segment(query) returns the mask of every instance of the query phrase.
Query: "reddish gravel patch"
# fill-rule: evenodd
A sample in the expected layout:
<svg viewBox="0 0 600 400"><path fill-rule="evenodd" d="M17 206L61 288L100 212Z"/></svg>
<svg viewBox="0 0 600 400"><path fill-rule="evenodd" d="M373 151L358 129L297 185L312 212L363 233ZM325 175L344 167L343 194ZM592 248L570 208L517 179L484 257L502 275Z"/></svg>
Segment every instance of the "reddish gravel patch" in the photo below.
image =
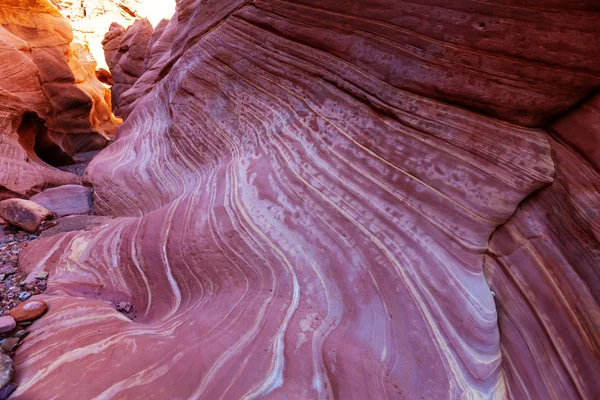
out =
<svg viewBox="0 0 600 400"><path fill-rule="evenodd" d="M46 284L47 275L41 274L30 282L26 282L27 275L17 269L17 265L19 254L30 242L38 238L37 234L31 234L23 232L13 232L5 230L2 237L0 235L0 315L6 315L7 312L32 296L42 293L46 289L47 283Z"/></svg>

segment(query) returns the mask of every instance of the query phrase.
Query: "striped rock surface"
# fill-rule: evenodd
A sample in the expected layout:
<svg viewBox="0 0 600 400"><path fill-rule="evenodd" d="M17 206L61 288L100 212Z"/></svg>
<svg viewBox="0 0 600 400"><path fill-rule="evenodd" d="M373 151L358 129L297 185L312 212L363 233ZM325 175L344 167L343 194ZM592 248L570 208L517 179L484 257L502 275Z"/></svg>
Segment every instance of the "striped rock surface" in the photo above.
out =
<svg viewBox="0 0 600 400"><path fill-rule="evenodd" d="M600 261L600 159L598 152L600 140L600 94L577 110L553 124L549 129L556 168L555 182L528 199L519 208L511 220L493 234L485 260L485 272L497 297L504 370L507 377L512 398L527 398L594 399L600 391L600 382L595 378L600 368L600 279L597 272Z"/></svg>
<svg viewBox="0 0 600 400"><path fill-rule="evenodd" d="M80 178L51 167L66 164L72 161L70 156L77 152L102 148L116 132L118 122L111 113L110 93L95 77L95 62L84 47L72 42L72 33L70 25L47 0L1 0L0 5L0 199L11 197L28 197L48 187L80 182Z"/></svg>
<svg viewBox="0 0 600 400"><path fill-rule="evenodd" d="M415 1L284 1L182 0L174 18L149 42L160 46L143 74L127 92L140 94L115 142L93 161L85 175L94 186L96 212L116 217L94 231L62 233L27 247L19 262L28 272L49 270L48 313L37 322L15 358L19 386L14 398L281 399L426 399L535 398L534 384L511 372L534 357L502 342L514 329L500 334L496 304L483 272L485 252L502 252L500 245L488 250L489 236L510 218L524 198L553 182L555 141L542 129L533 129L581 100L598 87L598 49L592 46L600 25L593 1L501 2L419 0ZM552 383L564 393L591 393L557 370L561 380ZM120 301L133 304L133 321L114 309ZM503 363L503 350L510 358L527 357L521 364ZM592 366L574 358L563 361L584 369ZM549 377L552 364L542 364L538 374ZM505 291L498 290L497 304L504 304Z"/></svg>

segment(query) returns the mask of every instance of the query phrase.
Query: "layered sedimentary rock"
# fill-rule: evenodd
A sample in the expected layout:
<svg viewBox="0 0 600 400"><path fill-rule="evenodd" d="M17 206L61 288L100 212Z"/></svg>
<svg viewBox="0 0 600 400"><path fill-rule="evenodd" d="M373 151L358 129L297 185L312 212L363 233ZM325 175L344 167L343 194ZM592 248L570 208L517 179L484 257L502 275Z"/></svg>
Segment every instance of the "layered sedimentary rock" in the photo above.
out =
<svg viewBox="0 0 600 400"><path fill-rule="evenodd" d="M0 10L0 197L27 197L49 186L79 182L79 178L55 169L49 165L63 165L72 161L70 156L77 152L101 148L116 131L118 122L111 113L110 92L95 78L95 62L83 47L71 43L72 35L70 26L47 0L31 1L2 0Z"/></svg>
<svg viewBox="0 0 600 400"><path fill-rule="evenodd" d="M508 222L493 234L486 257L486 273L497 299L504 371L508 381L511 397L515 399L529 398L594 399L600 391L600 383L596 377L600 367L600 278L598 274L600 263L600 160L597 146L600 141L600 95L596 97L576 111L552 125L549 130L556 168L555 182L528 199Z"/></svg>
<svg viewBox="0 0 600 400"><path fill-rule="evenodd" d="M113 75L114 82L112 86L112 98L116 115L125 115L121 110L121 95L133 86L138 79L145 71L145 58L149 43L153 33L153 28L149 21L145 19L137 21L126 30L120 25L115 23L110 26L110 28L102 42L105 54L106 61Z"/></svg>
<svg viewBox="0 0 600 400"><path fill-rule="evenodd" d="M107 68L101 43L106 32L112 23L128 27L137 19L147 18L154 25L158 24L163 18L171 18L175 8L175 0L101 0L87 1L51 0L57 7L63 16L68 19L73 28L74 34L74 41L89 48L100 67Z"/></svg>
<svg viewBox="0 0 600 400"><path fill-rule="evenodd" d="M14 398L263 398L376 399L399 398L535 398L537 393L589 394L593 388L565 376L594 366L592 357L564 359L568 372L556 370L554 386L518 379L537 354L511 361L519 342L506 343L522 326L499 331L496 304L501 308L500 328L511 306L504 290L497 290L496 303L484 276L484 258L504 252L501 242L488 249L489 236L501 225L518 223L522 200L553 182L556 161L559 176L563 159L551 157L558 144L543 130L512 125L540 126L597 89L600 56L592 44L600 22L591 2L510 2L374 1L258 1L211 0L180 2L177 14L150 39L143 73L121 97L138 93L138 100L126 102L128 117L115 143L94 159L85 176L94 186L96 212L117 218L86 232L64 232L25 248L19 264L29 272L49 270L48 313L37 323L15 358L19 386ZM119 303L132 303L131 320L115 309ZM537 374L552 376L546 363ZM487 276L494 287L501 272ZM550 356L562 349L548 347Z"/></svg>
<svg viewBox="0 0 600 400"><path fill-rule="evenodd" d="M144 36L144 41L135 41L140 49L140 43L146 48L143 64L128 62L133 56L129 52L128 37L136 37L136 30L141 29L148 31L147 24L134 25L127 29L127 34L118 26L112 26L105 38L104 47L107 59L116 59L114 48L128 49L121 56L123 64L129 67L136 66L136 75L126 75L122 69L112 68L119 80L129 83L122 87L127 90L113 91L113 104L117 107L115 112L124 117L128 116L133 109L153 87L159 79L160 72L171 57L171 47L178 24L178 19L162 20L151 33L149 40Z"/></svg>

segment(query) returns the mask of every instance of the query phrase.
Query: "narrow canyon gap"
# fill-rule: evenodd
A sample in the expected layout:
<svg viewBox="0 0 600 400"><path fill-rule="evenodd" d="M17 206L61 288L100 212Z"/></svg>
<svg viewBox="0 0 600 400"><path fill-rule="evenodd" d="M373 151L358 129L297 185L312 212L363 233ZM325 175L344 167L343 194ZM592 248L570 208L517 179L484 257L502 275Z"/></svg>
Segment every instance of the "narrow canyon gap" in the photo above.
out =
<svg viewBox="0 0 600 400"><path fill-rule="evenodd" d="M114 24L103 42L118 90L102 100L125 118L113 142L93 160L82 179L94 187L95 213L115 218L92 230L63 233L28 245L18 264L28 272L48 271L47 314L37 322L15 357L18 388L13 398L280 399L594 399L598 394L599 346L598 269L600 253L598 154L600 109L596 93L600 84L600 15L596 1L537 0L483 1L179 0L175 16L153 28L142 20L126 30ZM132 303L136 316L132 321L114 308L121 300ZM52 175L54 187L71 177ZM25 198L37 189L19 189ZM24 45L12 39L10 51Z"/></svg>

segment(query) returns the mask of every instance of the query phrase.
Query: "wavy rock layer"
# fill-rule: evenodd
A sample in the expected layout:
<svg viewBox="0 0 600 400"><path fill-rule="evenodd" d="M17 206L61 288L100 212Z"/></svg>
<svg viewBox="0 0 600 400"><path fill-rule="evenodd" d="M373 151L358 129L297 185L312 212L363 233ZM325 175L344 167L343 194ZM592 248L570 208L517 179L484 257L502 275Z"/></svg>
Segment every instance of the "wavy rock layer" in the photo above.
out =
<svg viewBox="0 0 600 400"><path fill-rule="evenodd" d="M600 139L600 96L551 126L553 156L557 167L555 182L534 195L521 205L512 219L493 234L486 260L486 273L497 299L503 358L503 368L508 378L510 393L514 399L530 398L593 399L600 393L600 383L596 377L600 367L600 278L597 273L600 259L600 158L597 152Z"/></svg>
<svg viewBox="0 0 600 400"><path fill-rule="evenodd" d="M565 6L558 0L541 8L503 3L420 1L412 2L258 1L182 1L175 17L151 38L143 74L127 92L139 94L115 143L101 153L89 167L86 178L94 184L96 212L118 217L91 231L62 233L26 248L19 264L29 271L49 269L48 311L17 353L18 398L191 398L214 399L270 398L369 399L406 398L505 398L514 387L502 365L500 336L494 299L482 271L491 232L509 219L523 199L552 182L555 170L546 132L517 126L451 104L474 108L521 124L537 125L574 104L597 86L598 52L588 43L599 23L590 1ZM134 321L115 311L115 302L132 302ZM555 54L569 42L560 58Z"/></svg>
<svg viewBox="0 0 600 400"><path fill-rule="evenodd" d="M70 155L77 152L101 148L116 131L117 123L111 112L110 93L95 77L95 63L83 46L71 44L72 36L70 27L51 4L45 1L30 1L2 0L0 10L0 197L27 197L38 192L47 186L79 182L79 178L52 168L47 164L60 165L71 162Z"/></svg>

